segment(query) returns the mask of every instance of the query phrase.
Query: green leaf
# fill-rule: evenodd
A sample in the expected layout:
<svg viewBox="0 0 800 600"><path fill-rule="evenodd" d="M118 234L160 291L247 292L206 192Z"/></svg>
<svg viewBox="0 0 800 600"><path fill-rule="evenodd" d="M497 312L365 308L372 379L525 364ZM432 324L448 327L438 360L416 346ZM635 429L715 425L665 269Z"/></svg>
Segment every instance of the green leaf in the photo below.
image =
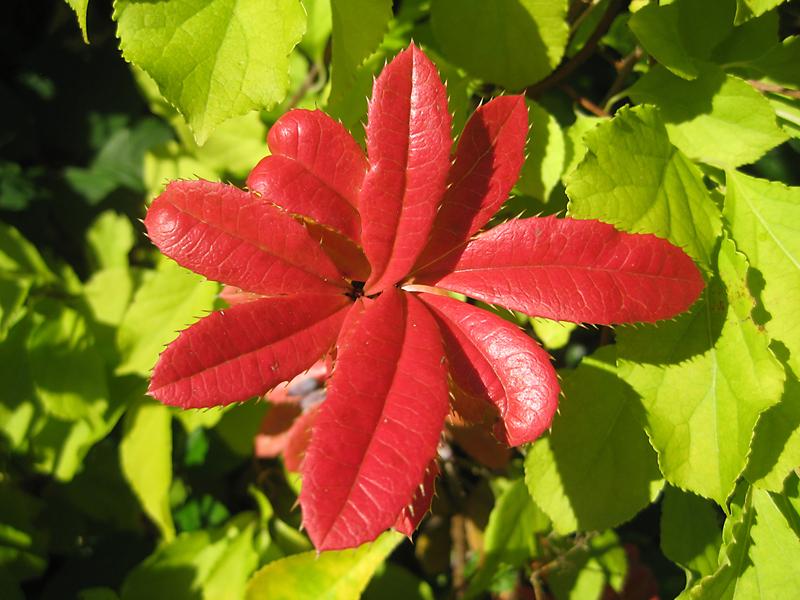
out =
<svg viewBox="0 0 800 600"><path fill-rule="evenodd" d="M781 4L786 0L736 0L737 10L736 9L735 23L738 25L752 18L757 17L774 8Z"/></svg>
<svg viewBox="0 0 800 600"><path fill-rule="evenodd" d="M545 318L531 317L529 321L537 337L545 347L552 350L562 348L568 344L571 334L578 325L571 322L553 321Z"/></svg>
<svg viewBox="0 0 800 600"><path fill-rule="evenodd" d="M44 261L36 248L13 227L0 222L0 273L16 276L32 276L35 280L46 281L52 281L55 277Z"/></svg>
<svg viewBox="0 0 800 600"><path fill-rule="evenodd" d="M637 233L654 233L685 249L689 255L707 265L711 263L714 246L722 228L719 211L706 190L700 170L682 153L672 145L657 110L650 107L637 107L632 109L622 108L614 118L597 126L583 136L588 152L576 170L566 177L570 216L581 219L598 219L615 225L624 230Z"/></svg>
<svg viewBox="0 0 800 600"><path fill-rule="evenodd" d="M627 555L613 531L606 531L599 535L591 537L586 544L577 546L565 556L561 563L561 567L548 576L548 583L554 594L556 600L582 600L592 598L601 598L606 585L617 591L621 591L627 574Z"/></svg>
<svg viewBox="0 0 800 600"><path fill-rule="evenodd" d="M303 0L303 4L307 14L307 31L298 45L314 62L323 63L325 50L332 31L332 9L330 0Z"/></svg>
<svg viewBox="0 0 800 600"><path fill-rule="evenodd" d="M0 209L12 211L24 211L32 201L36 198L38 191L35 181L37 175L41 170L40 166L24 170L18 163L0 160Z"/></svg>
<svg viewBox="0 0 800 600"><path fill-rule="evenodd" d="M580 112L576 112L576 118L574 123L567 128L564 138L565 150L565 162L563 170L563 175L568 175L576 168L586 155L587 148L584 137L587 133L605 120L599 118L585 115Z"/></svg>
<svg viewBox="0 0 800 600"><path fill-rule="evenodd" d="M714 46L721 42L732 29L734 9L733 0L717 0L699 3L694 0L677 0L667 4L650 3L634 13L629 20L629 26L645 49L661 64L676 75L685 79L694 79L700 75L699 64L703 59L708 59Z"/></svg>
<svg viewBox="0 0 800 600"><path fill-rule="evenodd" d="M800 383L794 373L789 371L783 395L780 402L766 411L760 418L757 425L745 476L753 485L766 490L778 492L782 489L786 478L800 463Z"/></svg>
<svg viewBox="0 0 800 600"><path fill-rule="evenodd" d="M76 15L78 23L84 41L87 45L89 43L86 22L86 17L89 0L66 0L67 4L72 8Z"/></svg>
<svg viewBox="0 0 800 600"><path fill-rule="evenodd" d="M29 446L34 459L36 470L54 477L62 481L70 481L82 467L84 460L91 447L109 434L121 416L131 396L131 385L140 396L145 388L137 378L111 379L109 400L94 402L85 418L75 421L64 421L48 415L40 415L34 423L28 437Z"/></svg>
<svg viewBox="0 0 800 600"><path fill-rule="evenodd" d="M319 555L315 551L305 552L272 562L256 572L247 587L246 600L294 600L298 598L313 598L317 600L354 600L358 598L376 570L403 538L401 534L393 531L382 534L377 540L354 549L325 552Z"/></svg>
<svg viewBox="0 0 800 600"><path fill-rule="evenodd" d="M253 546L253 538L257 523L253 513L241 513L232 519L224 526L210 530L204 530L181 534L170 542L161 545L151 556L129 573L122 586L121 600L170 600L185 598L201 598L217 600L238 600L243 597L247 578L257 565L257 556Z"/></svg>
<svg viewBox="0 0 800 600"><path fill-rule="evenodd" d="M778 84L794 88L800 87L800 73L798 73L797 65L800 60L800 36L792 36L785 39L782 43L775 46L768 52L760 56L756 59L743 66L754 69L762 76Z"/></svg>
<svg viewBox="0 0 800 600"><path fill-rule="evenodd" d="M720 568L712 575L705 577L693 588L684 593L681 597L702 600L763 600L788 597L800 588L800 571L796 568L800 561L800 538L787 516L795 523L800 516L795 509L784 497L752 487L749 491L741 514L732 517L732 537L723 548ZM786 516L783 511L791 511Z"/></svg>
<svg viewBox="0 0 800 600"><path fill-rule="evenodd" d="M656 104L660 109L672 142L689 157L715 166L735 166L755 162L767 151L785 141L788 136L777 126L775 113L766 99L742 79L724 73L719 67L703 64L696 80L686 81L657 66L638 81L629 91L635 102Z"/></svg>
<svg viewBox="0 0 800 600"><path fill-rule="evenodd" d="M163 260L155 271L137 291L119 326L117 341L122 361L117 370L118 374L133 373L148 375L164 346L176 337L178 330L186 327L212 308L218 289L217 284L206 281L179 266L171 260Z"/></svg>
<svg viewBox="0 0 800 600"><path fill-rule="evenodd" d="M566 20L567 0L538 1L534 0L495 0L489 3L482 0L433 0L431 4L431 22L434 34L447 60L465 69L471 74L488 82L498 84L511 90L517 90L542 79L558 65L566 47L569 31Z"/></svg>
<svg viewBox="0 0 800 600"><path fill-rule="evenodd" d="M299 0L173 0L155 3L132 0L115 0L114 17L118 24L117 32L124 57L148 73L156 82L162 94L187 120L199 144L204 143L213 129L230 118L273 105L285 96L288 83L288 56L305 31L305 12Z"/></svg>
<svg viewBox="0 0 800 600"><path fill-rule="evenodd" d="M232 406L223 413L215 427L215 432L235 454L244 457L249 457L253 456L254 440L269 405L263 402L248 402Z"/></svg>
<svg viewBox="0 0 800 600"><path fill-rule="evenodd" d="M430 585L422 579L414 575L409 571L401 566L386 562L376 573L362 595L362 600L434 600L435 596Z"/></svg>
<svg viewBox="0 0 800 600"><path fill-rule="evenodd" d="M121 465L123 473L146 513L158 527L165 540L170 541L176 534L170 510L169 492L172 481L172 445L171 414L168 408L154 401L148 399L140 401L128 410L124 420L124 433L119 448Z"/></svg>
<svg viewBox="0 0 800 600"><path fill-rule="evenodd" d="M721 541L721 531L718 520L718 512L710 502L693 494L685 492L668 485L664 491L661 513L660 543L665 556L683 568L687 576L687 589L695 581L704 576L712 574L718 568L718 558Z"/></svg>
<svg viewBox="0 0 800 600"><path fill-rule="evenodd" d="M392 0L333 0L331 4L332 32L332 42L331 87L329 102L333 105L342 104L349 89L355 84L359 67L378 49L392 15Z"/></svg>
<svg viewBox="0 0 800 600"><path fill-rule="evenodd" d="M128 268L128 255L135 244L135 233L129 219L124 215L109 210L102 213L97 217L88 230L86 236L91 258L98 269L113 268Z"/></svg>
<svg viewBox="0 0 800 600"><path fill-rule="evenodd" d="M517 479L509 484L498 498L492 511L484 535L483 560L470 584L467 596L474 597L489 587L494 576L500 571L503 565L515 568L520 567L536 554L536 534L547 531L551 521L533 502L523 479Z"/></svg>
<svg viewBox="0 0 800 600"><path fill-rule="evenodd" d="M0 342L4 339L9 329L24 313L23 306L32 285L31 278L24 276L8 276L0 273Z"/></svg>
<svg viewBox="0 0 800 600"><path fill-rule="evenodd" d="M147 198L155 198L164 190L168 182L178 179L202 179L214 181L220 179L221 173L209 166L199 161L195 156L183 149L175 142L169 142L164 145L154 149L145 155L144 162L144 180Z"/></svg>
<svg viewBox="0 0 800 600"><path fill-rule="evenodd" d="M148 117L129 127L120 128L109 137L88 168L70 167L65 170L64 175L71 187L85 198L89 204L96 205L120 186L139 192L143 191L143 159L147 150L165 142L173 136L169 128L161 119Z"/></svg>
<svg viewBox="0 0 800 600"><path fill-rule="evenodd" d="M0 571L8 571L16 581L24 581L40 576L45 571L48 561L46 539L37 525L44 507L42 501L15 486L9 481L0 482Z"/></svg>
<svg viewBox="0 0 800 600"><path fill-rule="evenodd" d="M27 344L29 367L36 394L46 412L62 420L71 421L88 417L96 405L106 403L109 395L103 361L95 345L86 321L80 313L52 300L43 300L36 305L36 317Z"/></svg>
<svg viewBox="0 0 800 600"><path fill-rule="evenodd" d="M726 178L727 185L724 214L739 249L750 259L752 268L761 275L760 297L770 317L765 326L771 337L785 345L789 352L788 362L795 373L800 373L800 321L797 317L797 308L800 304L800 187L788 187L780 183L754 178L735 171L729 171Z"/></svg>
<svg viewBox="0 0 800 600"><path fill-rule="evenodd" d="M712 61L727 70L732 68L738 70L768 53L774 49L781 48L778 43L779 19L777 12L772 11L732 29L725 39L714 48L711 57Z"/></svg>
<svg viewBox="0 0 800 600"><path fill-rule="evenodd" d="M258 113L253 112L242 116L233 118L220 125L202 146L197 147L193 154L206 167L221 174L229 174L241 179L245 178L259 160L268 154L268 149L266 143L267 130ZM193 173L192 178L200 176Z"/></svg>
<svg viewBox="0 0 800 600"><path fill-rule="evenodd" d="M95 339L97 350L108 365L115 366L120 361L116 341L117 329L129 305L134 289L134 276L126 267L116 267L96 271L85 285L83 289L83 298L88 306L90 317L89 325Z"/></svg>
<svg viewBox="0 0 800 600"><path fill-rule="evenodd" d="M658 453L661 470L667 480L676 486L715 500L723 507L744 467L759 414L779 401L783 390L784 370L769 349L769 336L754 323L751 313L755 304L747 286L747 261L730 240L724 240L719 251L717 265L719 276L710 281L702 299L688 312L669 322L636 330L629 328L620 329L617 336L622 377L640 394L645 407L648 434Z"/></svg>
<svg viewBox="0 0 800 600"><path fill-rule="evenodd" d="M3 392L0 396L0 436L2 436L2 446L16 451L21 450L29 443L29 433L39 409L36 402L27 359L26 344L32 324L30 318L25 318L16 323L10 330L7 337L0 345L0 379L3 383Z"/></svg>
<svg viewBox="0 0 800 600"><path fill-rule="evenodd" d="M562 387L564 396L552 425L551 433L535 442L525 460L525 478L533 499L552 520L555 531L562 535L578 530L594 530L610 528L628 520L656 498L663 484L655 456L642 427L643 411L636 395L625 382L616 375L613 349L604 349L585 359L577 369L563 380Z"/></svg>
<svg viewBox="0 0 800 600"><path fill-rule="evenodd" d="M522 193L546 202L550 193L559 181L564 167L565 157L565 141L561 127L555 118L539 105L529 101L528 104L530 125L526 149L527 156L521 171L517 186Z"/></svg>

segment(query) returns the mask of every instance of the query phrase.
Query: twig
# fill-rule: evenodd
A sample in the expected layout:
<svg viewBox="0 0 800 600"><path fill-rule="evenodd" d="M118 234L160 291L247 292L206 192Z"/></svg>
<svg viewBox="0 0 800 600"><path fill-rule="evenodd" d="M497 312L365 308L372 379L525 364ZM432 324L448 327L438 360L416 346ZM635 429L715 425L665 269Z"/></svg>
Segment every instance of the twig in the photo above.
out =
<svg viewBox="0 0 800 600"><path fill-rule="evenodd" d="M587 98L579 94L570 86L566 84L562 84L558 87L563 90L570 98L577 102L583 108L599 117L608 117L611 115L602 108Z"/></svg>
<svg viewBox="0 0 800 600"><path fill-rule="evenodd" d="M584 3L589 5L579 14L575 20L570 22L570 30L571 34L574 34L582 24L600 4L600 0L590 0Z"/></svg>
<svg viewBox="0 0 800 600"><path fill-rule="evenodd" d="M786 96L788 97L800 99L800 90L796 90L778 85L754 80L748 80L748 83L754 88L759 91L773 93Z"/></svg>
<svg viewBox="0 0 800 600"><path fill-rule="evenodd" d="M613 21L623 4L622 0L611 0L606 11L594 31L580 51L575 54L544 79L526 88L526 95L530 98L535 100L544 92L558 85L571 74L593 54L600 40L609 29Z"/></svg>
<svg viewBox="0 0 800 600"><path fill-rule="evenodd" d="M622 90L628 77L636 64L640 60L643 55L642 47L636 46L634 50L629 54L615 63L615 67L617 72L616 78L610 87L603 101L603 107L606 112L610 112L611 106L618 92Z"/></svg>
<svg viewBox="0 0 800 600"><path fill-rule="evenodd" d="M308 72L300 87L291 98L286 109L287 111L295 108L308 92L314 85L320 73L320 68L319 63L314 62Z"/></svg>
<svg viewBox="0 0 800 600"><path fill-rule="evenodd" d="M451 518L451 536L452 542L451 561L452 583L456 598L463 597L465 585L465 577L464 573L466 564L467 543L466 539L465 520L462 514L454 514Z"/></svg>
<svg viewBox="0 0 800 600"><path fill-rule="evenodd" d="M530 580L534 590L534 595L537 600L544 599L545 597L542 586L542 577L563 565L571 555L588 547L588 542L597 534L590 532L580 537L576 537L572 546L562 554L557 556L548 562L540 566L532 565L532 570Z"/></svg>

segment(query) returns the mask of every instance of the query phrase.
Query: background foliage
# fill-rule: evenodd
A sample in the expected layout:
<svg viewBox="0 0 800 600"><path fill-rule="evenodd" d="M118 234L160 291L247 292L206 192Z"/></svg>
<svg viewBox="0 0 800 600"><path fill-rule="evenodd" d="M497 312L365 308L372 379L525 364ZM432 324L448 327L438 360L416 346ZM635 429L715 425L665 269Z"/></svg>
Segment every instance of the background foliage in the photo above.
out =
<svg viewBox="0 0 800 600"><path fill-rule="evenodd" d="M119 0L11 1L4 7L0 59L0 410L0 598L356 598L498 597L503 598L800 598L800 321L800 92L800 4L778 0L571 1L499 0ZM357 550L314 555L294 507L299 482L275 459L254 458L253 441L270 402L253 402L225 409L177 412L144 397L148 374L160 350L178 331L221 302L218 287L159 257L141 233L144 207L170 179L199 177L241 183L265 150L268 125L290 107L323 107L361 139L372 76L412 38L424 47L446 79L456 134L480 100L505 92L527 92L532 126L523 174L501 217L561 213L603 220L629 231L655 233L684 248L704 269L708 289L689 313L657 326L588 329L503 312L548 347L561 371L564 397L550 433L522 452L509 453L455 424L441 447L442 469L433 510L411 544L390 533Z"/></svg>

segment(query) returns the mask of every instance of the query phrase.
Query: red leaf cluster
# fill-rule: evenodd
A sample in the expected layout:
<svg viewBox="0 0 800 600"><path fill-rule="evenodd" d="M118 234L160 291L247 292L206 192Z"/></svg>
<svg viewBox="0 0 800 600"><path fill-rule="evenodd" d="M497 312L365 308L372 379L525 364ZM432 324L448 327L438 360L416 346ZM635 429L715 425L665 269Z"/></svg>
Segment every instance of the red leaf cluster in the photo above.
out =
<svg viewBox="0 0 800 600"><path fill-rule="evenodd" d="M188 407L223 405L263 394L328 355L335 361L325 400L314 413L311 440L301 467L303 483L300 499L305 527L318 550L352 547L371 540L391 526L410 534L431 501L437 445L450 408L449 393L462 416L496 415L495 436L511 446L532 441L550 426L560 388L547 354L529 337L502 318L447 296L447 290L547 318L598 323L659 320L686 310L698 296L704 283L694 263L679 249L651 235L629 235L600 222L550 218L515 220L479 233L507 197L522 165L528 122L523 96L498 97L479 108L469 121L452 156L451 123L444 87L431 61L414 45L399 54L378 77L369 106L366 155L343 127L319 111L291 110L272 127L268 141L272 153L255 167L248 180L249 191L206 181L174 181L153 203L144 221L151 239L168 256L193 271L243 290L232 307L209 315L182 333L163 353L153 373L150 393L166 404Z"/></svg>

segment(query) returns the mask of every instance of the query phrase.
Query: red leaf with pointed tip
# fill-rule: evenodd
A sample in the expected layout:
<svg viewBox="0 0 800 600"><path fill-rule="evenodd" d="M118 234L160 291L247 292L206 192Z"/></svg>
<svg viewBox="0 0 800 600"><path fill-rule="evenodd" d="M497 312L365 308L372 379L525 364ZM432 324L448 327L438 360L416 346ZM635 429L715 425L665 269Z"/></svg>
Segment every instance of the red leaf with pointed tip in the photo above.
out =
<svg viewBox="0 0 800 600"><path fill-rule="evenodd" d="M261 299L212 313L182 332L161 355L152 375L149 393L165 404L189 408L201 408L243 401L263 393L311 366L332 347L350 306L345 295L300 294Z"/></svg>
<svg viewBox="0 0 800 600"><path fill-rule="evenodd" d="M511 446L515 446L532 441L548 428L556 411L559 391L557 377L549 356L536 342L513 324L489 312L448 297L422 293L420 297L437 315L444 342L451 376L460 389L476 397L483 397L496 406L501 419L494 427L495 437Z"/></svg>
<svg viewBox="0 0 800 600"><path fill-rule="evenodd" d="M311 442L303 464L303 485L300 496L304 524L317 550L337 549L357 546L374 538L394 524L402 508L409 503L430 462L434 458L448 408L448 396L443 352L437 325L429 311L410 294L389 287L364 313L339 345L337 365L329 382L328 394L315 423Z"/></svg>
<svg viewBox="0 0 800 600"><path fill-rule="evenodd" d="M362 150L344 127L319 110L312 111L295 109L282 116L270 129L268 142L272 155L261 160L251 172L247 181L248 187L290 212L310 217L319 223L336 229L353 240L358 242L360 235L359 215L356 209L358 195L367 167L367 162Z"/></svg>
<svg viewBox="0 0 800 600"><path fill-rule="evenodd" d="M524 151L528 128L528 115L524 96L505 96L496 98L475 111L467 123L459 140L454 162L449 172L448 187L435 220L429 243L418 260L417 265L424 266L465 242L484 225L506 200L524 162Z"/></svg>
<svg viewBox="0 0 800 600"><path fill-rule="evenodd" d="M436 459L433 459L426 470L423 480L416 489L410 504L402 509L393 527L397 531L409 537L411 537L421 521L430 509L435 492L435 481L440 472Z"/></svg>
<svg viewBox="0 0 800 600"><path fill-rule="evenodd" d="M370 267L362 248L349 238L335 230L314 222L306 221L305 224L312 239L317 240L320 246L336 265L341 274L348 279L363 282L369 277Z"/></svg>
<svg viewBox="0 0 800 600"><path fill-rule="evenodd" d="M292 472L297 472L301 471L304 458L311 440L314 422L315 422L322 404L318 404L313 406L296 420L289 432L287 441L283 452L284 462L286 469Z"/></svg>
<svg viewBox="0 0 800 600"><path fill-rule="evenodd" d="M528 314L558 320L604 324L631 322L652 322L671 317L689 308L698 297L704 286L702 276L692 260L680 249L666 241L649 234L631 234L618 231L613 226L597 221L549 218L515 219L478 236L468 244L449 273L441 275L419 275L421 279L443 288Z"/></svg>
<svg viewBox="0 0 800 600"><path fill-rule="evenodd" d="M210 279L233 285L249 292L271 295L305 292L339 293L346 284L331 260L311 238L303 225L275 206L258 197L228 185L204 181L175 181L149 207L145 222L149 236L162 252L183 266Z"/></svg>
<svg viewBox="0 0 800 600"><path fill-rule="evenodd" d="M365 290L370 294L379 292L397 282L409 272L427 241L445 186L449 166L451 117L448 111L446 92L434 65L419 49L412 45L386 66L375 83L368 113L367 145L370 168L365 178L359 198L359 209L362 221L362 244L373 270Z"/></svg>

